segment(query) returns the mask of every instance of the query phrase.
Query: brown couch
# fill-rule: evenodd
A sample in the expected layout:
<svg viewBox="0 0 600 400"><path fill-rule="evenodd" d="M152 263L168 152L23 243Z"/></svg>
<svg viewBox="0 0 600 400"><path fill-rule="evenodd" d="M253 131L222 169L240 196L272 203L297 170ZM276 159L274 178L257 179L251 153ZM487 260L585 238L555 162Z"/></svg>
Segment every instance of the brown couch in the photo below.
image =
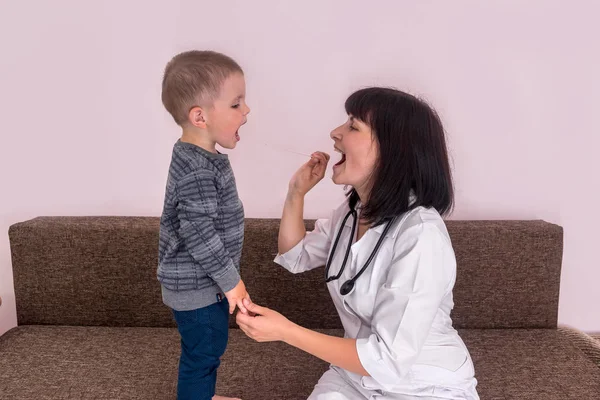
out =
<svg viewBox="0 0 600 400"><path fill-rule="evenodd" d="M125 217L43 217L13 225L9 232L12 255L19 327L0 337L0 399L171 399L175 397L179 342L170 311L161 303L159 286L155 278L157 259L158 219ZM600 348L590 337L569 328L556 328L562 252L562 228L542 221L449 221L448 225L458 260L458 271L453 318L474 359L481 399L600 399ZM294 276L271 262L275 255L278 220L248 219L241 274L256 303L274 308L301 325L335 335L343 335L338 317L326 292L322 269ZM245 337L231 320L230 343L219 372L218 391L223 394L241 396L244 400L275 399L306 399L327 364L282 343L257 344Z"/></svg>

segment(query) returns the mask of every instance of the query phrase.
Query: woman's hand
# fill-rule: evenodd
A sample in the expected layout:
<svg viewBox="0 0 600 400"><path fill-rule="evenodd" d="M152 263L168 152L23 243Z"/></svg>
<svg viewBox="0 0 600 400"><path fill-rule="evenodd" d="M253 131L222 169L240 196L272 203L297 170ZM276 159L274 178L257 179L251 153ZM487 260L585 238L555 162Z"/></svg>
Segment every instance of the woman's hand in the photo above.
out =
<svg viewBox="0 0 600 400"><path fill-rule="evenodd" d="M306 163L300 167L290 180L289 187L290 194L303 196L315 186L318 182L322 180L325 174L330 157L327 153L321 152L316 152L311 155L311 159Z"/></svg>
<svg viewBox="0 0 600 400"><path fill-rule="evenodd" d="M285 336L295 325L281 314L268 308L259 306L245 299L244 304L250 315L238 313L236 317L236 321L239 326L246 335L258 342L284 341Z"/></svg>
<svg viewBox="0 0 600 400"><path fill-rule="evenodd" d="M304 200L306 193L314 187L324 177L329 159L329 155L322 152L314 152L310 160L301 167L291 178L281 220L278 241L278 252L282 254L286 253L301 241L305 237L306 229L303 218Z"/></svg>
<svg viewBox="0 0 600 400"><path fill-rule="evenodd" d="M365 376L370 376L362 365L359 358L355 339L330 336L304 328L293 323L276 311L257 305L245 299L243 304L250 314L246 315L238 312L236 319L237 323L247 336L259 342L281 341L304 351L330 363L352 372Z"/></svg>

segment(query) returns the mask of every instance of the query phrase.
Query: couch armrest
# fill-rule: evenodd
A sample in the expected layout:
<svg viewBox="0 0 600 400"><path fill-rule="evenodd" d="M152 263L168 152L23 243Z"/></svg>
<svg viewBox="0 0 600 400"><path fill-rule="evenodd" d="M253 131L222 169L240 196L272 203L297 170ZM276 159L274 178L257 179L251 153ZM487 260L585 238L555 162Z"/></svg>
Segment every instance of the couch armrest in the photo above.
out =
<svg viewBox="0 0 600 400"><path fill-rule="evenodd" d="M559 332L569 338L577 348L578 348L593 362L600 368L600 341L599 341L584 333L574 328L562 325L558 328Z"/></svg>

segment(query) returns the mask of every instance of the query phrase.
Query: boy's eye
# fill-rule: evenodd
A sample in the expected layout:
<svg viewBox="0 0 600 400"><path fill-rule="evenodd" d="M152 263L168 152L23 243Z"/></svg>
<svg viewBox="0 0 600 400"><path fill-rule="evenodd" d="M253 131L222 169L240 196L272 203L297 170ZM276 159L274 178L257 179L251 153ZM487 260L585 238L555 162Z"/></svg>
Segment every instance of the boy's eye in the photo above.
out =
<svg viewBox="0 0 600 400"><path fill-rule="evenodd" d="M356 130L356 128L352 125L350 125L350 130Z"/></svg>
<svg viewBox="0 0 600 400"><path fill-rule="evenodd" d="M241 105L240 104L236 104L231 107L233 108L237 108Z"/></svg>

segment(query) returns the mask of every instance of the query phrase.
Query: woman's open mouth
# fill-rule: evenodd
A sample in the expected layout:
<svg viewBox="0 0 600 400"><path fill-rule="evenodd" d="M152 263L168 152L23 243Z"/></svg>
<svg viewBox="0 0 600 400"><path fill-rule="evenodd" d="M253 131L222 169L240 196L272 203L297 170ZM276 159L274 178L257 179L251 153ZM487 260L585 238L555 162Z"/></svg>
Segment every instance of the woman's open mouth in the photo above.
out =
<svg viewBox="0 0 600 400"><path fill-rule="evenodd" d="M333 166L338 166L343 164L346 160L346 156L345 153L338 149L334 147L334 150L339 153L341 154L341 159Z"/></svg>

